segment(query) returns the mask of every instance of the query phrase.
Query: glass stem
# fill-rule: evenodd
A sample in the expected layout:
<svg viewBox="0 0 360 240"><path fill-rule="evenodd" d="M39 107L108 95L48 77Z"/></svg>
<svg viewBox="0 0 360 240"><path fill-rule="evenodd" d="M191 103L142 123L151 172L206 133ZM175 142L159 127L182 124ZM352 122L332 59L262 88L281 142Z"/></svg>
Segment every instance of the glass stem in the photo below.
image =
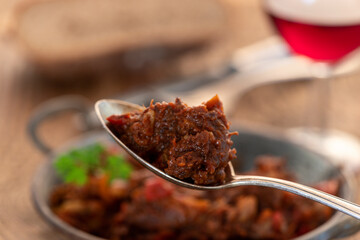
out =
<svg viewBox="0 0 360 240"><path fill-rule="evenodd" d="M309 110L311 111L307 116L306 122L309 127L313 126L318 128L320 134L326 135L329 125L329 111L331 96L331 75L332 77L331 67L328 63L318 62L313 62L311 71L314 77L312 96L310 97Z"/></svg>

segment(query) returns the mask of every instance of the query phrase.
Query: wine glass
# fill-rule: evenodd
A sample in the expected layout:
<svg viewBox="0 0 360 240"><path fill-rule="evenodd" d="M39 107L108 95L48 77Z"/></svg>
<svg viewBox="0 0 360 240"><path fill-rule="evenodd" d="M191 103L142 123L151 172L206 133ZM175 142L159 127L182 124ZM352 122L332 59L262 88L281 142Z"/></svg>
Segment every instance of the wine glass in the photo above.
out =
<svg viewBox="0 0 360 240"><path fill-rule="evenodd" d="M342 61L346 61L346 57L360 47L360 0L263 0L264 8L279 33L295 54L303 56L311 60L311 70L315 80L314 83L315 97L312 101L307 120L307 127L289 131L293 136L309 147L319 150L333 158L350 161L354 163L358 163L360 152L360 145L356 138L342 132L333 130L328 128L328 122L327 109L329 105L330 95L330 81L334 68ZM318 121L318 128L309 127L310 120L309 116L315 116Z"/></svg>

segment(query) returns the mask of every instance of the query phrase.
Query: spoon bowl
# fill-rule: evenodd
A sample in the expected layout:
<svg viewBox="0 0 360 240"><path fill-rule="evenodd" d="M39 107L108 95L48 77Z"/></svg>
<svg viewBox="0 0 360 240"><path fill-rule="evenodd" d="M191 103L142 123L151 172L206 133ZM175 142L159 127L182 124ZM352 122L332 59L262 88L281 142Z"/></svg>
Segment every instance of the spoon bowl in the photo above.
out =
<svg viewBox="0 0 360 240"><path fill-rule="evenodd" d="M297 183L285 180L267 177L258 176L238 175L235 172L231 162L230 161L226 170L227 175L225 184L210 186L197 185L180 180L169 175L152 165L139 156L125 145L110 129L107 124L107 118L112 115L120 115L132 112L141 111L145 108L138 105L118 100L110 100L102 99L95 103L95 110L97 115L103 126L116 142L143 166L159 176L173 183L183 187L200 190L212 190L236 187L240 186L249 185L261 186L279 189L293 193L313 200L349 215L359 220L360 220L360 206L344 199L334 196L313 188Z"/></svg>

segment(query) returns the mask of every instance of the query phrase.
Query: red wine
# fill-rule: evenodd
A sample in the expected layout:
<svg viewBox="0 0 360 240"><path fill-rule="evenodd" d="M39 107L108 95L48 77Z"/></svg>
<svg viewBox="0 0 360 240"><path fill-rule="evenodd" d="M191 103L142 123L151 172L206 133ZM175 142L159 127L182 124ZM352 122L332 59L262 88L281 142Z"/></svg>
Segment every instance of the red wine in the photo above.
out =
<svg viewBox="0 0 360 240"><path fill-rule="evenodd" d="M273 21L279 32L294 51L299 54L307 56L315 60L332 61L337 61L360 46L360 25L342 26L326 26L306 24L287 20L272 16Z"/></svg>
<svg viewBox="0 0 360 240"><path fill-rule="evenodd" d="M334 62L342 58L360 46L360 0L264 0L264 5L278 31L295 53L307 56L315 60Z"/></svg>

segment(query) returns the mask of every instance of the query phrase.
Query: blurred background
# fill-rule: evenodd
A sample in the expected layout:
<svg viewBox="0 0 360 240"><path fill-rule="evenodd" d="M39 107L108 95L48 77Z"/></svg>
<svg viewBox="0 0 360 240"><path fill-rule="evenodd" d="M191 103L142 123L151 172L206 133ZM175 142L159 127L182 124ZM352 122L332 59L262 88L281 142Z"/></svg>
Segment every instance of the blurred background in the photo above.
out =
<svg viewBox="0 0 360 240"><path fill-rule="evenodd" d="M252 66L252 56L267 49L269 39L276 34L259 1L237 0L186 0L174 2L163 0L142 1L141 5L134 1L126 5L115 1L77 0L16 1L12 0L0 0L0 133L2 137L0 141L0 239L59 239L63 236L53 230L40 219L31 205L29 188L32 177L37 167L45 160L45 156L32 145L26 132L28 121L45 101L66 95L79 95L87 99L90 108L97 99L113 97L135 99L139 92L153 92L138 101L154 97L154 89L164 89L161 93L169 97L176 97L176 91L168 93L164 90L180 86L188 91L210 85L208 94L226 93L227 89L220 90L222 80L234 73L249 70L256 73L273 66L269 60ZM231 98L224 102L225 111L231 102L229 118L233 124L251 128L261 127L280 130L304 125L309 114L308 107L312 100L308 75L304 74L292 81L266 84L256 87L248 87L244 91L232 93ZM360 88L359 71L333 78L330 90L331 100L325 110L329 120L327 125L360 138L360 109L358 105ZM55 149L72 137L80 134L81 126L72 113L65 113L49 119L38 128L41 139ZM269 46L278 49L279 40L274 40ZM263 77L272 76L272 72L264 72ZM236 68L236 58L241 67ZM284 51L280 42L280 53Z"/></svg>

